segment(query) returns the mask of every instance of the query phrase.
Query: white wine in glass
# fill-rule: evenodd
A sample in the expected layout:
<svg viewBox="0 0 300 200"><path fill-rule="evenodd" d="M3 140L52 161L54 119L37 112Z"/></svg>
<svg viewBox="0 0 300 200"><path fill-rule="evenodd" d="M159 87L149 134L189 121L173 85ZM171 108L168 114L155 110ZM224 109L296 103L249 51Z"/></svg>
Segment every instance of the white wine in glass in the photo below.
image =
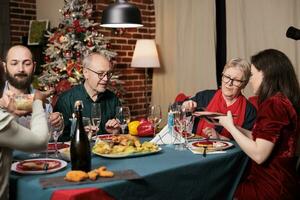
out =
<svg viewBox="0 0 300 200"><path fill-rule="evenodd" d="M148 115L147 120L151 122L154 128L153 136L155 136L156 132L156 129L157 127L160 123L162 119L161 107L158 105L150 105L148 111Z"/></svg>
<svg viewBox="0 0 300 200"><path fill-rule="evenodd" d="M97 129L101 127L99 127L101 122L101 104L99 103L92 103L91 106L91 120L92 130L99 130Z"/></svg>
<svg viewBox="0 0 300 200"><path fill-rule="evenodd" d="M125 129L128 124L130 121L131 116L130 113L129 107L125 106L120 106L122 107L117 107L116 112L116 118L120 123L121 128L122 132L123 135L125 133Z"/></svg>

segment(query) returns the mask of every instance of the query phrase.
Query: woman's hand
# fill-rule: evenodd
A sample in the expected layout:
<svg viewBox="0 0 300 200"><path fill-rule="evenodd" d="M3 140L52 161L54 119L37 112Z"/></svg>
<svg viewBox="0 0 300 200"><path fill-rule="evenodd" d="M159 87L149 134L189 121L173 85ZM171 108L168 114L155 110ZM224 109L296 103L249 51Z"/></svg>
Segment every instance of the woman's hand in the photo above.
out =
<svg viewBox="0 0 300 200"><path fill-rule="evenodd" d="M196 108L197 107L197 103L195 101L189 100L184 102L183 101L182 108L183 108L187 111L189 112L193 112Z"/></svg>
<svg viewBox="0 0 300 200"><path fill-rule="evenodd" d="M115 134L119 132L120 130L120 125L119 121L115 119L111 119L110 121L109 119L105 125L105 128L108 133Z"/></svg>
<svg viewBox="0 0 300 200"><path fill-rule="evenodd" d="M207 138L212 139L220 139L220 137L216 130L215 129L210 127L205 127L207 128L202 129L202 131L206 136L207 134Z"/></svg>
<svg viewBox="0 0 300 200"><path fill-rule="evenodd" d="M213 119L217 119L218 120L218 124L222 126L228 130L230 133L230 129L233 127L235 127L234 122L233 124L233 119L231 111L228 111L226 116L221 116L213 117Z"/></svg>

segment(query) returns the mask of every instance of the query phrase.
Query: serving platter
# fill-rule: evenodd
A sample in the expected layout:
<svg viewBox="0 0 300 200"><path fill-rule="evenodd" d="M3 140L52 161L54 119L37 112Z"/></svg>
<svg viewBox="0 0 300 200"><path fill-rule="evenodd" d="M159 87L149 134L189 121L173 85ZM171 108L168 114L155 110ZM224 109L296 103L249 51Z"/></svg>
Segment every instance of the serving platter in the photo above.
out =
<svg viewBox="0 0 300 200"><path fill-rule="evenodd" d="M162 149L161 147L158 147L158 149L154 151L145 152L131 153L124 153L108 154L104 154L98 153L94 151L91 151L95 154L102 157L109 158L128 158L132 157L145 156L157 153L163 150Z"/></svg>

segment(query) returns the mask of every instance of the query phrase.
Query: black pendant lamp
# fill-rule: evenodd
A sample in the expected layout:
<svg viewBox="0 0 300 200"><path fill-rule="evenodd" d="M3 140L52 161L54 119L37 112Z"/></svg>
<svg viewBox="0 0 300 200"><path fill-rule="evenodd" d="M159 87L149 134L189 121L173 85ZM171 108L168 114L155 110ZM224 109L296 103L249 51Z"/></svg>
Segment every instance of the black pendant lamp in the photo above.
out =
<svg viewBox="0 0 300 200"><path fill-rule="evenodd" d="M103 27L116 28L130 28L139 27L143 26L141 20L141 15L139 9L135 6L129 3L125 0L115 0L115 3L108 6L103 12L102 16L101 25L99 25Z"/></svg>

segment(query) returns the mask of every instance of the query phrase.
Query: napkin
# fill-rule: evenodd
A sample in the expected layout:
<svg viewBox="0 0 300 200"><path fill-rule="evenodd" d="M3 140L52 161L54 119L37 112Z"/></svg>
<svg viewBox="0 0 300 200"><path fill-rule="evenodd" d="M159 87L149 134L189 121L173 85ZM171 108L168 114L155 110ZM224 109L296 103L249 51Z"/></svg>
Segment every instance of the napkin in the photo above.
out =
<svg viewBox="0 0 300 200"><path fill-rule="evenodd" d="M162 144L180 144L185 142L185 139L177 132L172 128L169 128L167 124L166 126L150 141L159 145Z"/></svg>

